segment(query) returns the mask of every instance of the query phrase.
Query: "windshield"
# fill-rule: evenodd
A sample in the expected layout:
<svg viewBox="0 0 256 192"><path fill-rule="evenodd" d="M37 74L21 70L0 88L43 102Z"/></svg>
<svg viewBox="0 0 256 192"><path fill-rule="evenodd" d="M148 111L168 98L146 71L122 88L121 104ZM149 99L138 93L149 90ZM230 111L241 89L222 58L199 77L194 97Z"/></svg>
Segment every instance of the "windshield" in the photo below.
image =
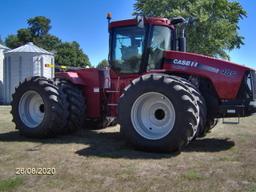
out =
<svg viewBox="0 0 256 192"><path fill-rule="evenodd" d="M112 46L112 56L111 54L112 59L110 60L112 60L111 64L113 69L121 73L138 73L140 70L141 59L142 57L144 46L145 29L137 27L138 26L132 26L128 27L116 28L113 33Z"/></svg>
<svg viewBox="0 0 256 192"><path fill-rule="evenodd" d="M154 69L159 69L161 66L162 61L163 57L163 51L172 49L171 48L171 44L172 32L170 28L163 26L154 26L153 29L151 41L150 45L149 58L147 69L147 70Z"/></svg>

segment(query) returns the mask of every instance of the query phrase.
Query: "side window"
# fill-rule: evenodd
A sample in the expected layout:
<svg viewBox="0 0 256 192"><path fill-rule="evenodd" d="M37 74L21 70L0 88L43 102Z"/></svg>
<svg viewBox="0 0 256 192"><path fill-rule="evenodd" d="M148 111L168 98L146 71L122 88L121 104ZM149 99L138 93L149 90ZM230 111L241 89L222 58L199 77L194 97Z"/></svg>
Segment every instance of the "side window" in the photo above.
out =
<svg viewBox="0 0 256 192"><path fill-rule="evenodd" d="M171 48L171 36L172 32L170 28L162 26L154 26L153 29L151 41L150 45L149 58L147 69L147 70L156 69L160 68L161 62L162 64L163 55L163 51L172 49Z"/></svg>
<svg viewBox="0 0 256 192"><path fill-rule="evenodd" d="M138 73L140 69L140 65L143 52L144 32L144 30L137 27L137 26L135 27L131 27L119 28L115 30L113 40L114 40L113 44L112 67L117 71L121 73Z"/></svg>

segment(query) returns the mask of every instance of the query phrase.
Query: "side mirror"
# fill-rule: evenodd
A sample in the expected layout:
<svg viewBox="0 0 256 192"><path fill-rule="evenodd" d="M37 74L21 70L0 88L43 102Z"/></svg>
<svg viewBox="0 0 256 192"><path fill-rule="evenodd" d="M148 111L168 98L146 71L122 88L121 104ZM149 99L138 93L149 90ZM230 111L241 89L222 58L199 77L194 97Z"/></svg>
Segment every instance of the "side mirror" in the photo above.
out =
<svg viewBox="0 0 256 192"><path fill-rule="evenodd" d="M137 26L140 28L144 28L144 17L139 15L139 16L136 17L137 22Z"/></svg>

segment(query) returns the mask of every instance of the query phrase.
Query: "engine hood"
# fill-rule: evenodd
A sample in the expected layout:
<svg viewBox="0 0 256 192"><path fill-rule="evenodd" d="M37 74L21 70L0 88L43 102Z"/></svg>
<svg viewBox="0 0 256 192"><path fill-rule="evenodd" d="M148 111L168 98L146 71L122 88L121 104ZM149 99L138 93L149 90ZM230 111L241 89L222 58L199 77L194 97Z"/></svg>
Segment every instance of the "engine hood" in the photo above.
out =
<svg viewBox="0 0 256 192"><path fill-rule="evenodd" d="M164 51L164 69L176 73L180 73L197 76L209 79L212 83L216 90L216 91L220 98L225 99L230 99L235 98L236 94L237 94L245 74L251 69L245 66L240 65L227 61L206 56L198 54L192 53L172 51Z"/></svg>
<svg viewBox="0 0 256 192"><path fill-rule="evenodd" d="M211 70L209 67L209 71L213 71L217 72L217 71L221 72L221 70L230 70L231 74L229 75L232 75L232 70L237 71L242 71L255 70L248 67L241 65L228 61L207 56L199 54L186 52L169 51L165 51L164 56L165 59L169 60L173 60L174 64L182 66L197 67L201 68L200 67L200 65L213 67Z"/></svg>

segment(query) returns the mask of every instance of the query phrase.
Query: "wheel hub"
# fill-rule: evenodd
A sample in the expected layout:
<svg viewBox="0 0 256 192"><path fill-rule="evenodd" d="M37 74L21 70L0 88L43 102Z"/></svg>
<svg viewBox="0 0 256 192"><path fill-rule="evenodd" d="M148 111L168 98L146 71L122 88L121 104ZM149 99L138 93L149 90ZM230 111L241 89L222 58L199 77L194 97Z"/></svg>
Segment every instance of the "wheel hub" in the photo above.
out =
<svg viewBox="0 0 256 192"><path fill-rule="evenodd" d="M160 93L154 92L149 92L143 94L137 98L132 107L131 112L131 120L136 132L146 139L157 140L162 138L169 134L172 130L174 126L175 120L175 110L173 105L171 101L164 95Z"/></svg>
<svg viewBox="0 0 256 192"><path fill-rule="evenodd" d="M24 93L20 100L19 105L19 113L21 120L26 126L30 128L34 128L36 127L43 121L45 113L45 106L42 97L35 91L28 91Z"/></svg>
<svg viewBox="0 0 256 192"><path fill-rule="evenodd" d="M43 113L44 113L44 104L41 104L39 107L40 112Z"/></svg>
<svg viewBox="0 0 256 192"><path fill-rule="evenodd" d="M164 110L160 109L157 109L155 112L155 118L158 120L163 120L165 116L165 114Z"/></svg>

